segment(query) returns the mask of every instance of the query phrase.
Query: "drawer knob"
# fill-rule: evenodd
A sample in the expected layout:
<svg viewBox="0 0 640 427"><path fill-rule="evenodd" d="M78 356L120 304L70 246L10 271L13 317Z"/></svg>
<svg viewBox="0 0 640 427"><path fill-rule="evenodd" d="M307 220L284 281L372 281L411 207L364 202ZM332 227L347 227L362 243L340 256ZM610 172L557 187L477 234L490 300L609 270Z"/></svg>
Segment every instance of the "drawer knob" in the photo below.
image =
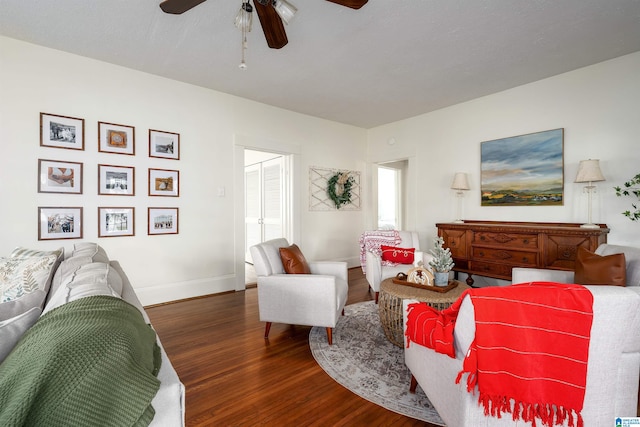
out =
<svg viewBox="0 0 640 427"><path fill-rule="evenodd" d="M525 244L529 244L529 240L528 239L524 239L523 242Z"/></svg>

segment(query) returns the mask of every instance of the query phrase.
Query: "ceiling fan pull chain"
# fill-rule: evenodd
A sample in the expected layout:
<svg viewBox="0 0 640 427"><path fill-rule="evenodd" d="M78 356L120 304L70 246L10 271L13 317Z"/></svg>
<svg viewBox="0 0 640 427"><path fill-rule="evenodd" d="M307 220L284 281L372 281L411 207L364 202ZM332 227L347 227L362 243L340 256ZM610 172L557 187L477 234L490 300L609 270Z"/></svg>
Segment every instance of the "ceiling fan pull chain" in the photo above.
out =
<svg viewBox="0 0 640 427"><path fill-rule="evenodd" d="M242 54L242 58L239 67L241 70L245 70L247 67L245 60L245 52L247 48L247 33L251 31L252 21L252 14L253 8L249 2L249 0L243 0L242 5L236 17L235 22L235 26L241 30L242 36L241 48Z"/></svg>

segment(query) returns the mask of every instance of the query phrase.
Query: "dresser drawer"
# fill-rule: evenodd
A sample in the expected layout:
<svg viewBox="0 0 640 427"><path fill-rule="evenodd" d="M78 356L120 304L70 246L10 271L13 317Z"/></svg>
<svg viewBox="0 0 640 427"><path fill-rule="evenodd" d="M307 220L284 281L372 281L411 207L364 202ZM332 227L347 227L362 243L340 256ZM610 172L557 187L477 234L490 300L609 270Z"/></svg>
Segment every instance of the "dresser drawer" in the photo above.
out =
<svg viewBox="0 0 640 427"><path fill-rule="evenodd" d="M496 263L475 261L471 261L470 269L476 274L481 275L509 280L511 279L512 269L513 266L507 264L501 263Z"/></svg>
<svg viewBox="0 0 640 427"><path fill-rule="evenodd" d="M453 257L454 264L455 262L454 270L457 270L462 271L462 270L466 271L470 269L469 265L470 261L466 259L454 258Z"/></svg>
<svg viewBox="0 0 640 427"><path fill-rule="evenodd" d="M449 248L453 258L466 258L466 235L464 230L443 230L442 235L444 242L444 247Z"/></svg>
<svg viewBox="0 0 640 427"><path fill-rule="evenodd" d="M535 234L520 234L488 232L473 232L473 244L492 245L498 245L502 247L525 249L536 249L538 246L538 236Z"/></svg>
<svg viewBox="0 0 640 427"><path fill-rule="evenodd" d="M537 266L537 253L533 252L514 250L498 249L479 247L472 247L472 260L491 261L505 263L512 265L529 266Z"/></svg>

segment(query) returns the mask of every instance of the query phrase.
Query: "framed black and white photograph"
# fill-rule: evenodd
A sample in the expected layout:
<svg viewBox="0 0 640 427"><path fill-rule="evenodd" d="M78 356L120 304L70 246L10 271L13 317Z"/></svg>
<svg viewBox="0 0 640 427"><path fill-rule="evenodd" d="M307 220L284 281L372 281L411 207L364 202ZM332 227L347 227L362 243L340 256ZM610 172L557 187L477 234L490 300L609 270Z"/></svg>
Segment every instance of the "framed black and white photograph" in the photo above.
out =
<svg viewBox="0 0 640 427"><path fill-rule="evenodd" d="M98 207L98 222L99 226L98 231L98 237L110 237L131 236L135 235L135 207Z"/></svg>
<svg viewBox="0 0 640 427"><path fill-rule="evenodd" d="M149 132L149 156L154 157L179 160L180 156L180 135L176 133L150 129Z"/></svg>
<svg viewBox="0 0 640 427"><path fill-rule="evenodd" d="M179 171L175 170L166 170L149 168L148 178L149 176L149 196L164 196L179 197Z"/></svg>
<svg viewBox="0 0 640 427"><path fill-rule="evenodd" d="M40 145L48 147L79 150L84 150L84 119L45 113L40 113Z"/></svg>
<svg viewBox="0 0 640 427"><path fill-rule="evenodd" d="M99 164L98 167L98 195L116 195L135 196L135 171L134 167Z"/></svg>
<svg viewBox="0 0 640 427"><path fill-rule="evenodd" d="M135 155L135 128L132 126L124 125L102 122L98 122L99 144L98 151L103 152L130 155Z"/></svg>
<svg viewBox="0 0 640 427"><path fill-rule="evenodd" d="M67 162L54 160L38 159L38 192L43 193L55 193L78 194L82 194L83 190L83 164L76 162Z"/></svg>
<svg viewBox="0 0 640 427"><path fill-rule="evenodd" d="M83 207L38 207L38 240L76 239L81 239L83 236L83 221L82 217L83 211Z"/></svg>
<svg viewBox="0 0 640 427"><path fill-rule="evenodd" d="M173 234L178 234L178 207L150 207L148 210L148 235Z"/></svg>

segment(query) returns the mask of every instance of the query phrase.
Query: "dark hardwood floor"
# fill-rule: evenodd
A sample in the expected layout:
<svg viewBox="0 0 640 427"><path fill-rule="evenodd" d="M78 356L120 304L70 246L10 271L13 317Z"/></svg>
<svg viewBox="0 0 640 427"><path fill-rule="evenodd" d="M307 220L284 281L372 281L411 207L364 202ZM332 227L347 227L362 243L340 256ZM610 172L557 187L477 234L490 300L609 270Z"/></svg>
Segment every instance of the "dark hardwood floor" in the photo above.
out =
<svg viewBox="0 0 640 427"><path fill-rule="evenodd" d="M433 426L426 423L394 413L361 398L335 382L315 362L308 344L309 327L274 324L271 329L269 342L263 339L264 325L258 318L257 288L250 288L245 291L221 294L150 307L147 312L178 374L186 388L186 426ZM367 283L360 268L349 270L349 304L372 300Z"/></svg>

